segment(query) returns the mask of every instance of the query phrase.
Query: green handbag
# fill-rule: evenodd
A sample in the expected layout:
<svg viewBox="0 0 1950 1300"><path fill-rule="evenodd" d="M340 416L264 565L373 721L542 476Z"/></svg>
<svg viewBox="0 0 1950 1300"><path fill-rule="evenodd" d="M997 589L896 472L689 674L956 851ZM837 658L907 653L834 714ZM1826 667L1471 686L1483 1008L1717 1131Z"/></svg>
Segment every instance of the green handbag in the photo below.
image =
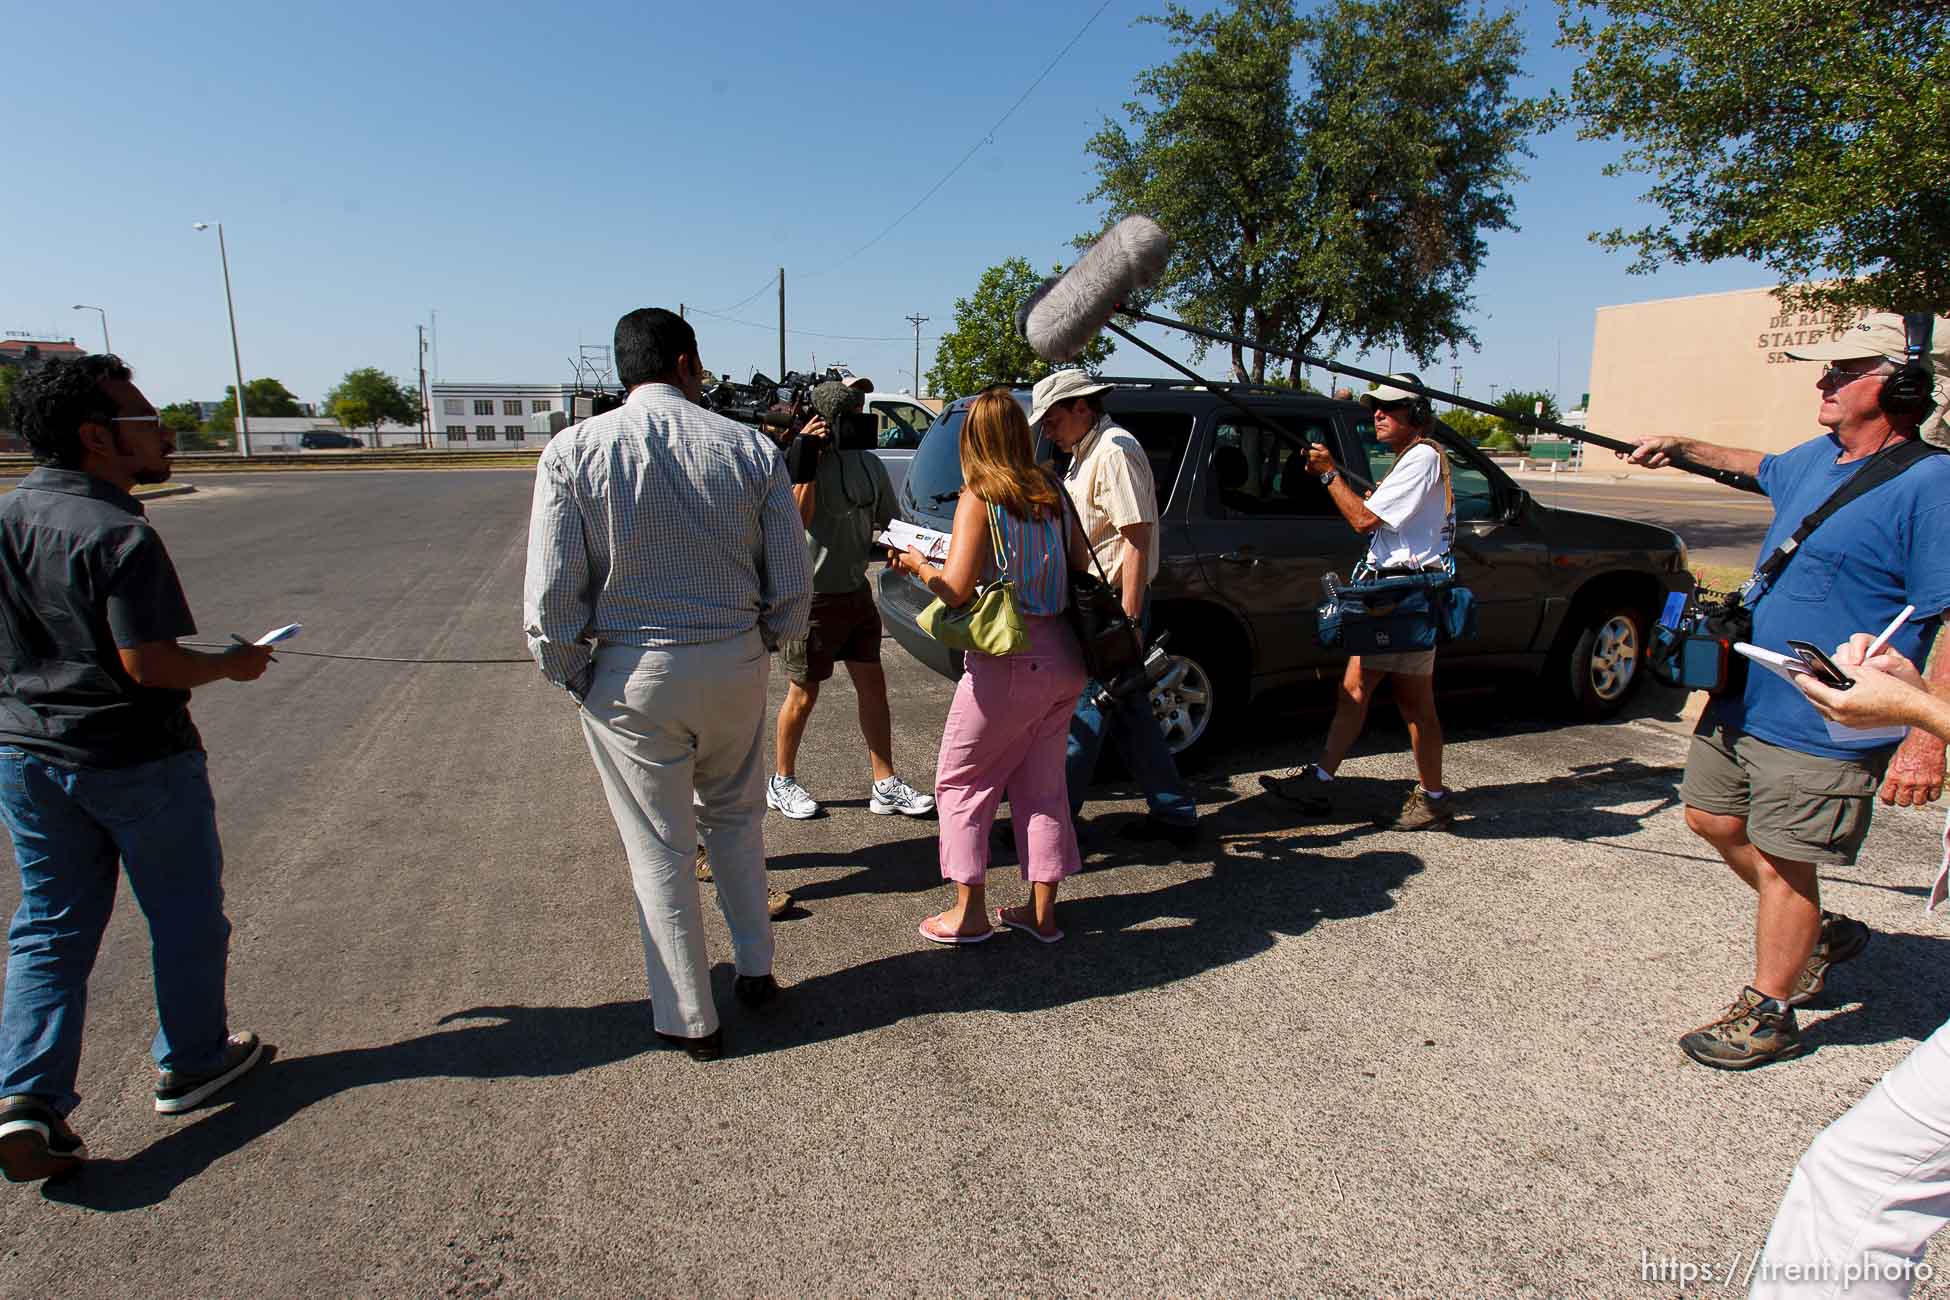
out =
<svg viewBox="0 0 1950 1300"><path fill-rule="evenodd" d="M1026 650L1031 642L1017 606L1013 584L1008 580L1006 559L1001 545L997 506L988 504L990 537L999 577L978 587L966 605L950 607L937 597L919 613L916 621L921 630L947 647L995 656L1012 655Z"/></svg>

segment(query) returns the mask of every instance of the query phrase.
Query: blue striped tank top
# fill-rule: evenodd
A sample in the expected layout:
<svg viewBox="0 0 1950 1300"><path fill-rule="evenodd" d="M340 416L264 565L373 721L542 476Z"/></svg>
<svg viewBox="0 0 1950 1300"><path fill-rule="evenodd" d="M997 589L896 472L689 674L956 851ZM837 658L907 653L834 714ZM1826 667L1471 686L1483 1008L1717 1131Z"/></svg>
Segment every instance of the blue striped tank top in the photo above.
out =
<svg viewBox="0 0 1950 1300"><path fill-rule="evenodd" d="M1042 616L1061 614L1068 604L1068 579L1064 548L1064 516L1059 513L1054 518L1035 521L1019 520L1006 510L991 504L988 511L992 536L999 541L1006 561L1007 577L1014 583L1019 611L1025 615Z"/></svg>

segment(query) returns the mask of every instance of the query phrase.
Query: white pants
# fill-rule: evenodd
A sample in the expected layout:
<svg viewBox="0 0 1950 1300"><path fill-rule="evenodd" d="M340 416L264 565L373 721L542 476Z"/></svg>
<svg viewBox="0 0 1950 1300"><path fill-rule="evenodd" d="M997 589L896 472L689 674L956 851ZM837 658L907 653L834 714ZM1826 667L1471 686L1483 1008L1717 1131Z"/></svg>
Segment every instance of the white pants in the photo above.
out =
<svg viewBox="0 0 1950 1300"><path fill-rule="evenodd" d="M600 647L580 719L631 867L656 1029L688 1038L709 1035L720 1026L711 990L695 863L699 836L707 848L721 911L729 928L737 973L758 976L772 971L773 942L766 904L762 751L769 658L757 631L716 643L653 649L607 645Z"/></svg>
<svg viewBox="0 0 1950 1300"><path fill-rule="evenodd" d="M1866 1300L1908 1296L1914 1281L1927 1280L1929 1273L1917 1274L1929 1238L1950 1219L1950 1024L1944 1025L1887 1074L1859 1103L1821 1133L1798 1163L1755 1270L1751 1300Z"/></svg>

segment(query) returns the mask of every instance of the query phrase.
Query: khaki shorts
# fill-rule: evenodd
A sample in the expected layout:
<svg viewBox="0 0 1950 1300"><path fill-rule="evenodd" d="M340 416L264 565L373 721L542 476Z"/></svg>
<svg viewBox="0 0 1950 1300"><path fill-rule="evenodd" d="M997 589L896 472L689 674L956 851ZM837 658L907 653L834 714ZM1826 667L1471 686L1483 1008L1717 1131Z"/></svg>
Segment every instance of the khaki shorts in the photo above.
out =
<svg viewBox="0 0 1950 1300"><path fill-rule="evenodd" d="M788 680L803 686L825 681L832 676L836 662L879 663L883 628L882 620L869 588L850 593L816 594L811 599L808 638L785 641L781 647L781 666Z"/></svg>
<svg viewBox="0 0 1950 1300"><path fill-rule="evenodd" d="M1436 655L1435 648L1416 651L1370 654L1355 656L1363 670L1392 673L1406 676L1427 677L1433 675Z"/></svg>
<svg viewBox="0 0 1950 1300"><path fill-rule="evenodd" d="M1823 865L1853 865L1870 825L1874 798L1889 760L1889 752L1850 760L1808 755L1773 745L1716 721L1710 711L1696 729L1678 795L1686 805L1709 813L1746 818L1748 839L1769 856Z"/></svg>

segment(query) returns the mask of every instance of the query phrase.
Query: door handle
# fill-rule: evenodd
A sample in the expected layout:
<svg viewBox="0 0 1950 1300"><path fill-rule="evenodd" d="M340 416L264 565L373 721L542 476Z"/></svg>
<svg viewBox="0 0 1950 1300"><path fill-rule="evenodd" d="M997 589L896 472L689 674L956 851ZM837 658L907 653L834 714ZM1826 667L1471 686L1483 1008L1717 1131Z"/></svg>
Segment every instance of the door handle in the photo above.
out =
<svg viewBox="0 0 1950 1300"><path fill-rule="evenodd" d="M1248 568L1254 567L1259 563L1259 559L1243 550L1222 553L1217 557L1221 562Z"/></svg>

